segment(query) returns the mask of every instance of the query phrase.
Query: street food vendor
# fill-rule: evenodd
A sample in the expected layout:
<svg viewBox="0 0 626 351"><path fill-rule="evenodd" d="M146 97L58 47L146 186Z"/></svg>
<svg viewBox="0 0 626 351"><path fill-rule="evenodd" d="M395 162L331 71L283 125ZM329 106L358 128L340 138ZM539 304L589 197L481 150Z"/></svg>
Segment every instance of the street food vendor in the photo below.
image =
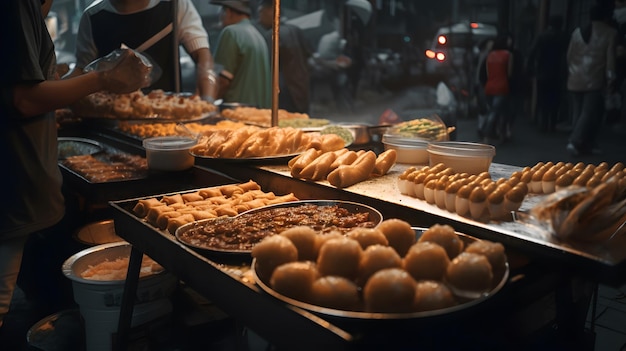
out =
<svg viewBox="0 0 626 351"><path fill-rule="evenodd" d="M205 100L212 101L215 97L216 78L213 72L213 58L209 49L208 35L202 24L199 14L190 0L167 1L155 0L103 0L95 2L84 11L79 26L76 45L76 67L72 74L78 74L92 61L124 45L138 51L151 58L162 71L161 77L149 87L153 89L161 89L167 91L176 91L176 76L181 74L176 71L174 41L180 42L196 63L197 93ZM172 23L173 13L177 14L176 27ZM176 39L172 33L174 28L176 28ZM175 12L174 3L178 6Z"/></svg>
<svg viewBox="0 0 626 351"><path fill-rule="evenodd" d="M25 244L29 236L37 235L59 223L64 216L65 206L62 191L62 176L57 163L57 129L54 110L72 103L82 97L100 90L106 90L118 93L127 93L147 85L150 70L131 50L124 50L117 65L107 71L91 72L74 78L59 80L55 78L56 57L53 43L44 21L52 4L52 0L12 0L0 2L0 40L8 54L4 59L0 75L0 156L8 171L3 175L6 183L0 214L0 328L9 309L21 264Z"/></svg>

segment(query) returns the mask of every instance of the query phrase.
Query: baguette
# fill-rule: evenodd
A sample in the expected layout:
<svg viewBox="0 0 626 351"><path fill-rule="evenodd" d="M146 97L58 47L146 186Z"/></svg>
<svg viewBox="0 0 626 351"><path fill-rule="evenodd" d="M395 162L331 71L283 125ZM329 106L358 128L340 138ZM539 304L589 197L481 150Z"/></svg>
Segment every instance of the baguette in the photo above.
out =
<svg viewBox="0 0 626 351"><path fill-rule="evenodd" d="M291 167L291 175L295 178L301 178L300 174L304 168L316 159L322 152L314 148L309 148L298 157Z"/></svg>
<svg viewBox="0 0 626 351"><path fill-rule="evenodd" d="M395 163L397 158L397 151L394 149L389 149L378 155L376 159L375 166L371 176L381 176L386 174Z"/></svg>
<svg viewBox="0 0 626 351"><path fill-rule="evenodd" d="M330 167L333 162L336 158L336 154L333 152L327 152L322 154L306 166L300 173L300 178L302 178L316 181L326 179L326 178L330 171Z"/></svg>
<svg viewBox="0 0 626 351"><path fill-rule="evenodd" d="M342 165L328 174L327 179L331 185L340 188L345 188L365 180L368 179L375 166L376 159L376 155L372 150L365 152L360 156L350 165Z"/></svg>

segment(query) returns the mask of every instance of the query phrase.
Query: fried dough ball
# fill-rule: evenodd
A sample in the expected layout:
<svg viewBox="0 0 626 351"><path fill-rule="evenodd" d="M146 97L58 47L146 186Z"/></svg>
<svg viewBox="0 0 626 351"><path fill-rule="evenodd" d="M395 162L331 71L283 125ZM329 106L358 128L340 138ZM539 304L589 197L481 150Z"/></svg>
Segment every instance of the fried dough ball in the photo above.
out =
<svg viewBox="0 0 626 351"><path fill-rule="evenodd" d="M450 259L454 258L463 251L464 244L460 237L456 233L453 227L446 225L434 224L423 233L417 242L422 242L427 241L437 243L445 249Z"/></svg>
<svg viewBox="0 0 626 351"><path fill-rule="evenodd" d="M416 280L440 280L444 277L447 267L450 262L449 256L444 248L435 242L424 241L413 244L403 259L403 268Z"/></svg>
<svg viewBox="0 0 626 351"><path fill-rule="evenodd" d="M413 304L413 311L419 312L436 310L451 307L457 304L457 303L450 289L443 283L439 281L428 280L417 281L416 287L415 298Z"/></svg>
<svg viewBox="0 0 626 351"><path fill-rule="evenodd" d="M358 227L349 231L346 236L355 240L359 242L363 250L372 245L376 245L377 244L385 246L389 244L387 239L383 233L379 229L375 228L368 228Z"/></svg>
<svg viewBox="0 0 626 351"><path fill-rule="evenodd" d="M475 253L484 255L488 260L491 266L493 274L494 284L500 281L506 270L506 261L505 248L501 243L484 240L477 240L466 247L465 252Z"/></svg>
<svg viewBox="0 0 626 351"><path fill-rule="evenodd" d="M310 301L312 294L312 289L313 283L321 276L314 262L308 261L295 261L280 265L274 269L270 279L270 286L279 293L286 296L297 300L306 302Z"/></svg>
<svg viewBox="0 0 626 351"><path fill-rule="evenodd" d="M280 235L285 236L293 242L298 251L298 260L303 261L316 261L317 255L317 243L316 243L318 234L314 229L308 226L295 226L287 229L280 233Z"/></svg>
<svg viewBox="0 0 626 351"><path fill-rule="evenodd" d="M318 234L317 238L316 239L316 252L319 256L319 251L321 247L327 241L331 239L334 239L346 237L340 232L338 231L333 231L323 234Z"/></svg>
<svg viewBox="0 0 626 351"><path fill-rule="evenodd" d="M400 219L393 218L382 221L376 228L383 233L389 242L389 246L393 247L402 258L408 250L416 241L415 231L414 231L409 223Z"/></svg>
<svg viewBox="0 0 626 351"><path fill-rule="evenodd" d="M251 251L252 257L256 259L255 269L261 279L267 281L271 276L274 269L279 265L290 262L297 261L298 257L298 252L296 247L291 240L284 236L274 235L273 236L267 237L253 247Z"/></svg>
<svg viewBox="0 0 626 351"><path fill-rule="evenodd" d="M402 268L402 259L395 250L393 247L376 244L367 247L361 255L359 266L357 282L361 285L365 284L372 275L378 271L387 268Z"/></svg>
<svg viewBox="0 0 626 351"><path fill-rule="evenodd" d="M317 261L317 265L319 270L322 275L333 275L345 277L349 279L354 279L357 274L362 251L360 244L356 240L344 237L327 240L320 248Z"/></svg>
<svg viewBox="0 0 626 351"><path fill-rule="evenodd" d="M378 271L370 277L363 289L363 297L366 311L373 312L383 312L392 313L407 312L411 310L415 296L416 283L409 273L399 268L389 268Z"/></svg>
<svg viewBox="0 0 626 351"><path fill-rule="evenodd" d="M462 252L450 262L446 271L445 280L454 288L461 292L476 293L484 293L491 289L493 278L492 268L488 260L484 255L468 252Z"/></svg>
<svg viewBox="0 0 626 351"><path fill-rule="evenodd" d="M319 306L336 309L353 311L359 309L360 303L360 299L357 285L351 281L343 277L335 276L325 276L319 278L313 282L311 289L312 303Z"/></svg>

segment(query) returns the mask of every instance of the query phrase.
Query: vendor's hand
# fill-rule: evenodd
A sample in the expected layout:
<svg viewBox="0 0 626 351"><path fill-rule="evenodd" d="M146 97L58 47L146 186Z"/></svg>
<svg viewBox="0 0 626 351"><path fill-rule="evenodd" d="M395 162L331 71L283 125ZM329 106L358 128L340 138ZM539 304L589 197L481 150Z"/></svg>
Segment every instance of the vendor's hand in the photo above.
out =
<svg viewBox="0 0 626 351"><path fill-rule="evenodd" d="M145 65L141 59L131 50L125 50L120 58L118 63L110 69L102 72L103 89L115 93L129 93L150 85L150 75L151 67Z"/></svg>

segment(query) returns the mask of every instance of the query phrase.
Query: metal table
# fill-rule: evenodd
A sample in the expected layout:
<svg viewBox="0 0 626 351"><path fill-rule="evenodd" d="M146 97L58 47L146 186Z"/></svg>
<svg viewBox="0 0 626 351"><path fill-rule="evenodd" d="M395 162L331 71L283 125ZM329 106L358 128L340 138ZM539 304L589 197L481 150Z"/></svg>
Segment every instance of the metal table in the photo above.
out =
<svg viewBox="0 0 626 351"><path fill-rule="evenodd" d="M244 275L240 274L234 266L246 267L249 262L223 262L204 256L180 243L169 233L158 231L131 213L136 199L109 202L114 210L116 233L133 245L120 318L118 346L122 347L130 327L133 297L137 282L141 255L147 254L215 304L227 314L242 323L279 348L292 349L296 344L299 349L367 349L393 340L404 345L414 345L416 336L423 338L424 348L439 348L443 345L457 348L466 343L476 343L494 347L503 347L522 340L528 329L509 328L510 323L528 323L533 331L549 323L555 316L549 313L547 319L523 316L529 310L537 309L537 315L546 316L546 296L550 299L568 288L568 278L575 274L568 269L569 265L558 262L550 267L526 261L524 256L512 250L509 257L513 267L510 280L502 291L475 307L451 316L442 316L420 320L400 320L356 321L315 314L284 303L265 293ZM480 237L477 233L500 233L500 228L494 228L452 218L450 213L431 212L428 208L410 205L410 199L396 200L394 184L401 167L395 169L387 176L342 191L326 184L300 181L284 175L285 165L245 166L238 164L212 164L210 169L218 169L226 174L239 175L243 174L261 185L262 189L280 194L292 192L301 199L339 199L363 202L380 210L385 218L402 218L415 225L424 226L436 223L453 223L457 230ZM515 243L507 236L501 236L498 241ZM482 315L483 323L473 323L477 315ZM453 331L457 337L451 339L446 337L448 331ZM438 339L436 344L428 343Z"/></svg>

